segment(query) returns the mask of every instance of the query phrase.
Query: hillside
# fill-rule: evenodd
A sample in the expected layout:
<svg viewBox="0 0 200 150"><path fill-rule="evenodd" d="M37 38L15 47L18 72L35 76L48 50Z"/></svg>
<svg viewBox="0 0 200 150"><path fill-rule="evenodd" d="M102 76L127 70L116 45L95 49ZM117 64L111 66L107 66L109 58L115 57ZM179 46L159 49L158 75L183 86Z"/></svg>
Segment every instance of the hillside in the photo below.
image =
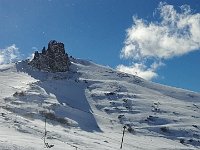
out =
<svg viewBox="0 0 200 150"><path fill-rule="evenodd" d="M115 150L120 149L123 127L126 126L123 147L124 150L177 150L191 150L200 149L200 94L190 91L166 86L147 81L135 76L119 72L110 68L98 65L88 61L71 58L71 65L68 72L60 73L51 73L40 71L29 66L27 61L18 62L14 64L0 65L0 150L40 150L44 148L45 117L46 119L46 142L50 145L55 145L50 149L61 150L80 150Z"/></svg>

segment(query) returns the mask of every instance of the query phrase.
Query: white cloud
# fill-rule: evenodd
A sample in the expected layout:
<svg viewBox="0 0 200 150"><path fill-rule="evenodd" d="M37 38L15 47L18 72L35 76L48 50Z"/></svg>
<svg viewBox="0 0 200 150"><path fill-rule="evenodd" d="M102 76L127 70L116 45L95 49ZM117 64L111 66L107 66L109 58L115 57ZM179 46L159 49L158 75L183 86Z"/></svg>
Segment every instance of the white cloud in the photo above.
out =
<svg viewBox="0 0 200 150"><path fill-rule="evenodd" d="M133 17L133 23L132 27L127 29L127 35L124 44L125 44L121 52L121 58L132 59L140 63L147 59L152 59L156 61L165 60L176 56L180 56L200 49L200 13L193 14L189 6L188 5L184 5L180 7L180 12L178 12L174 9L173 5L168 5L165 3L160 3L160 4L157 10L159 14L161 21L159 22L147 22L146 20L140 19ZM145 68L141 70L145 72L150 68ZM133 66L130 66L130 70L134 68ZM155 69L152 70L156 71Z"/></svg>
<svg viewBox="0 0 200 150"><path fill-rule="evenodd" d="M190 52L196 50L200 49L200 13L192 14L191 13L190 7L186 5L181 7L181 13L177 12L172 5L168 5L161 3L159 7L160 12L160 16L162 20L160 23L156 23L152 22L148 23L144 20L135 18L134 16L133 21L134 23L132 27L127 30L127 37L125 41L125 45L121 53L122 57L129 58L133 58L135 59L149 57L158 58L162 58L167 59L175 56L179 56Z"/></svg>
<svg viewBox="0 0 200 150"><path fill-rule="evenodd" d="M14 62L20 59L19 49L17 48L15 44L14 44L10 46L5 48L6 49L0 49L0 64L5 64L9 63Z"/></svg>
<svg viewBox="0 0 200 150"><path fill-rule="evenodd" d="M4 58L0 53L0 63L1 65L3 61L4 63Z"/></svg>
<svg viewBox="0 0 200 150"><path fill-rule="evenodd" d="M130 66L119 65L117 66L117 70L130 74L136 75L143 78L147 80L150 80L157 77L157 73L155 72L154 71L152 68L147 69L147 67L143 64L135 63L134 65Z"/></svg>

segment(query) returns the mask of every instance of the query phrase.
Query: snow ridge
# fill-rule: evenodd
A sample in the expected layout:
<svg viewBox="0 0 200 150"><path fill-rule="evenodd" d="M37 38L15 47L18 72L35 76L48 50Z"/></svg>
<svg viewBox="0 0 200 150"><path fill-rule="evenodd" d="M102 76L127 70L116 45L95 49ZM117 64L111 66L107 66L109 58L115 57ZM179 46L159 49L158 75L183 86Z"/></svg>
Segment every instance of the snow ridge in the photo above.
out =
<svg viewBox="0 0 200 150"><path fill-rule="evenodd" d="M44 135L44 123L46 117L47 121L46 127L47 131L47 142L55 146L50 149L63 150L69 149L92 150L115 150L120 148L123 126L126 126L123 149L130 150L137 150L184 149L200 149L200 94L190 91L166 86L146 81L136 76L134 76L84 60L71 58L71 65L68 72L51 73L37 70L28 65L28 61L24 61L14 64L0 65L0 127L0 149L33 150L39 150L45 147L42 138Z"/></svg>

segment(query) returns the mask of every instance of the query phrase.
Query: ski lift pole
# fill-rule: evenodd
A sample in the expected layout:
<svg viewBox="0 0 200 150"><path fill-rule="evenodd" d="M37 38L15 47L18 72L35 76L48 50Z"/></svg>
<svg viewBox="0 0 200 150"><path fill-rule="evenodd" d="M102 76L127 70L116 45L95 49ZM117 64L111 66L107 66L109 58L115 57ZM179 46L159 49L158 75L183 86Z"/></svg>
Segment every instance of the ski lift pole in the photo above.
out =
<svg viewBox="0 0 200 150"><path fill-rule="evenodd" d="M51 148L55 146L53 145L48 145L50 144L46 142L46 138L47 134L46 126L47 118L45 116L45 127L44 140L44 144L46 148Z"/></svg>
<svg viewBox="0 0 200 150"><path fill-rule="evenodd" d="M45 141L47 133L46 128L46 118L45 116L45 121L44 134L44 138L43 136L44 140L44 144L46 147L46 139Z"/></svg>
<svg viewBox="0 0 200 150"><path fill-rule="evenodd" d="M122 149L122 145L123 143L124 137L126 126L123 127L123 132L121 144L120 149Z"/></svg>

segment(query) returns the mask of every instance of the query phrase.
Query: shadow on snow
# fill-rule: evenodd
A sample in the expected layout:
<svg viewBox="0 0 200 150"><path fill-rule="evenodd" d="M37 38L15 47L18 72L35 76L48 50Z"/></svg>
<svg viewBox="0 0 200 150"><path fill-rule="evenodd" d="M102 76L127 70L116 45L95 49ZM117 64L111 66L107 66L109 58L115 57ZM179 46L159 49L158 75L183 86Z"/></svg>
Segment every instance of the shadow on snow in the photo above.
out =
<svg viewBox="0 0 200 150"><path fill-rule="evenodd" d="M60 105L56 105L52 108L56 116L69 118L70 119L78 123L78 125L81 129L86 131L89 132L95 132L93 131L101 132L101 129L99 127L93 114L92 115L92 110L89 104L85 95L85 90L88 85L84 82L79 80L80 75L75 68L76 67L71 66L70 68L71 68L69 72L57 73L51 73L37 70L28 65L27 62L21 62L16 64L17 71L26 73L32 77L40 81L33 83L44 89L48 95L55 95L56 98L59 104Z"/></svg>

